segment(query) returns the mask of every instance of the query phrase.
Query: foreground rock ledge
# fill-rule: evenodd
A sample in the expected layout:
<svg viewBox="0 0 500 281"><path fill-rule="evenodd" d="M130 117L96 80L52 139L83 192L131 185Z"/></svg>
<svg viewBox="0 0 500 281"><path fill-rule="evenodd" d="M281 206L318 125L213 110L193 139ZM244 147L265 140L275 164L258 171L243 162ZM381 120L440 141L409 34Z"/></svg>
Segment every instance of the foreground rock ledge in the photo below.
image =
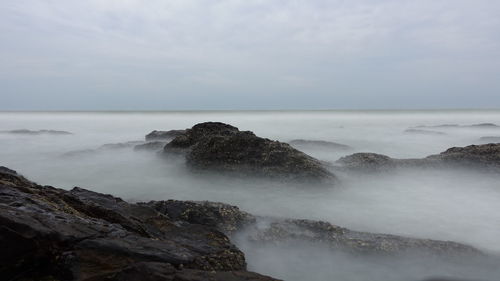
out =
<svg viewBox="0 0 500 281"><path fill-rule="evenodd" d="M230 281L251 280L277 280L259 274L246 271L245 255L231 243L227 235L259 245L270 243L292 246L299 242L320 243L333 251L342 251L355 254L397 254L413 251L447 257L484 255L475 248L454 242L407 238L399 236L352 231L326 222L305 220L257 217L242 211L237 207L221 203L171 200L132 204L110 195L102 194L79 188L69 191L35 184L6 167L0 167L0 264L0 275L7 280L82 280L89 281L112 280L189 280L193 281L210 280Z"/></svg>
<svg viewBox="0 0 500 281"><path fill-rule="evenodd" d="M235 127L227 124L216 122L205 122L194 126L176 137L164 147L165 155L180 154L185 156L187 165L191 168L197 170L208 170L226 173L261 176L283 180L299 180L321 182L335 181L335 176L324 167L320 161L292 147L288 144L259 137L249 131L240 131Z"/></svg>
<svg viewBox="0 0 500 281"><path fill-rule="evenodd" d="M68 191L46 186L41 186L29 181L12 170L2 167L0 171L0 244L2 248L0 255L0 276L6 280L191 280L276 280L255 273L247 272L244 254L230 242L227 236L214 228L198 224L174 221L150 207L144 205L130 204L118 198L78 188Z"/></svg>

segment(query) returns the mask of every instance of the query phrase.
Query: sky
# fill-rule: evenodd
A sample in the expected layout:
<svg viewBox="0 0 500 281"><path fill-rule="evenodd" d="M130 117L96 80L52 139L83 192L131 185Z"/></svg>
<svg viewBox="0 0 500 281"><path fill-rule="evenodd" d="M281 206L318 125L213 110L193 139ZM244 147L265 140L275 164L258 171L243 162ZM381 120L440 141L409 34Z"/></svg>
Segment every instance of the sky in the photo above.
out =
<svg viewBox="0 0 500 281"><path fill-rule="evenodd" d="M500 0L306 0L302 1L266 0L37 0L0 0L0 110L163 110L322 109L429 109L452 108L500 108Z"/></svg>

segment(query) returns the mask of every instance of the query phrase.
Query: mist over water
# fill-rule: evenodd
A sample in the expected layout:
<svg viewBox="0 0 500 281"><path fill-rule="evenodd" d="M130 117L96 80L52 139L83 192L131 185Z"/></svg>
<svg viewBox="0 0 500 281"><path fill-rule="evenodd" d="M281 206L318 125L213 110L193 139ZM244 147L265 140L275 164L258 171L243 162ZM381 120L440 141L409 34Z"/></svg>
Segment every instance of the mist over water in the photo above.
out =
<svg viewBox="0 0 500 281"><path fill-rule="evenodd" d="M257 215L324 220L350 229L453 241L469 244L489 253L500 254L500 175L482 173L465 170L398 170L382 174L353 175L339 172L340 184L326 188L287 184L255 179L228 178L196 174L187 171L180 160L167 161L150 152L136 152L130 148L105 150L73 157L63 157L64 152L96 148L104 144L141 140L152 130L184 129L204 121L218 121L228 123L241 129L253 131L256 135L282 141L301 139L331 141L351 146L352 150L343 151L309 148L303 151L321 160L332 162L343 156L357 152L375 152L398 158L418 158L441 152L451 147L479 144L479 138L485 136L500 136L500 128L424 128L445 133L441 135L405 133L406 129L420 125L500 123L500 111L392 111L236 112L164 112L144 113L138 112L82 113L0 113L0 131L19 129L48 129L70 131L74 135L21 135L0 133L0 164L16 170L38 183L69 189L76 186L111 194L133 201L142 201L172 199L218 201L236 205L244 210ZM435 275L494 280L500 273L494 266L483 264L473 269L414 258L373 259L334 254L314 245L298 245L294 248L253 248L240 241L239 245L246 254L250 270L292 280L305 280L308 272L318 272L312 280L344 280L420 280Z"/></svg>

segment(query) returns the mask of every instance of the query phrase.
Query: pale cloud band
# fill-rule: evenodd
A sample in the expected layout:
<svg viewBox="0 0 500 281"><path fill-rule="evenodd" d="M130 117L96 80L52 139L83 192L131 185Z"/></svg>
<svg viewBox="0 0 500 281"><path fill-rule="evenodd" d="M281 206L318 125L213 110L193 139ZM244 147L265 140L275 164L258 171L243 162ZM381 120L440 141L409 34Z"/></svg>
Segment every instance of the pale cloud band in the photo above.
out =
<svg viewBox="0 0 500 281"><path fill-rule="evenodd" d="M437 0L406 1L402 0L328 1L216 1L205 0L153 1L125 0L63 1L7 0L0 3L0 110L29 109L190 109L389 108L500 107L500 1Z"/></svg>

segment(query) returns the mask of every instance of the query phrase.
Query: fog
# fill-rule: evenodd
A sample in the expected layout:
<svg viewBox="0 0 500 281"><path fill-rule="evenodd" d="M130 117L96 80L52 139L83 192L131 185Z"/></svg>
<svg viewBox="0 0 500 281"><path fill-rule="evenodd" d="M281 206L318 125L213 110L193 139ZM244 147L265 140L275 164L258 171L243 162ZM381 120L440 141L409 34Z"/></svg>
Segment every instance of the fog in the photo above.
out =
<svg viewBox="0 0 500 281"><path fill-rule="evenodd" d="M143 201L169 199L218 201L236 205L244 210L257 215L325 220L333 224L357 230L454 241L469 244L491 254L500 254L500 175L461 170L399 170L382 174L355 175L337 172L340 184L320 188L302 184L289 184L256 179L228 178L215 175L192 174L184 166L182 160L160 158L152 152L137 152L129 148L104 150L70 157L61 156L66 152L85 149L93 149L107 143L118 143L143 139L152 130L184 129L203 121L219 121L229 123L243 130L250 130L259 136L282 141L301 139L331 141L351 146L353 150L341 151L309 148L303 151L321 160L332 162L343 156L356 152L375 152L398 158L416 158L438 153L450 147L477 144L482 136L500 136L500 128L473 128L466 125L482 123L500 123L500 111L335 111L215 112L175 112L43 113L0 113L0 131L19 129L41 130L48 129L69 131L74 135L24 135L0 133L0 164L16 170L37 183L69 189L76 186L115 195L131 201ZM246 254L250 270L289 280L373 280L420 280L435 276L446 276L490 280L500 275L500 271L486 262L476 261L461 265L416 257L379 258L355 257L329 251L318 245L297 245L293 247L251 247L242 240L236 241ZM457 124L465 126L421 129L444 132L440 135L405 133L408 128L422 125L431 126L441 124Z"/></svg>

